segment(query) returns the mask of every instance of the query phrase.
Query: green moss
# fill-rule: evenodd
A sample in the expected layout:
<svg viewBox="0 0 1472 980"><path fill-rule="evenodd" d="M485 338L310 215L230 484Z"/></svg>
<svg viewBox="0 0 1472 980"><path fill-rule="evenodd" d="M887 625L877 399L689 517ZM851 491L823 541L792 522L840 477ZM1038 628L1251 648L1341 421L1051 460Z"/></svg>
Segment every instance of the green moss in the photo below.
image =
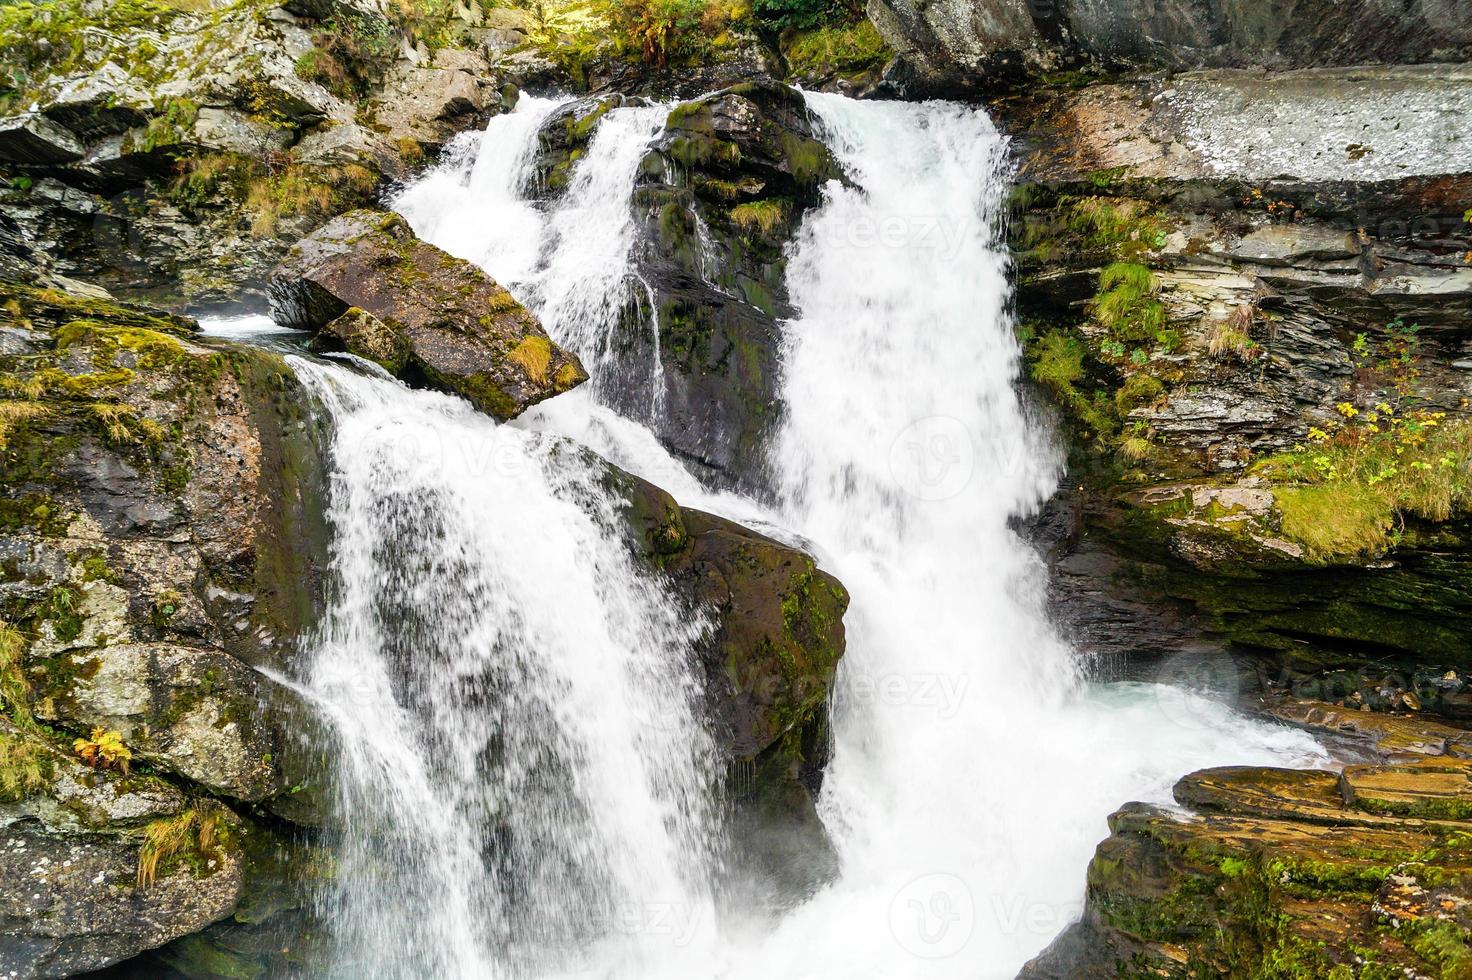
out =
<svg viewBox="0 0 1472 980"><path fill-rule="evenodd" d="M1135 408L1153 404L1165 391L1164 385L1156 378L1146 373L1137 373L1128 377L1115 394L1115 403L1120 415L1126 415Z"/></svg>
<svg viewBox="0 0 1472 980"><path fill-rule="evenodd" d="M823 180L838 177L838 170L827 148L820 141L803 136L784 129L781 134L783 153L794 177L800 185L813 186Z"/></svg>
<svg viewBox="0 0 1472 980"><path fill-rule="evenodd" d="M31 492L18 497L0 497L0 528L11 533L21 530L33 530L46 537L61 537L65 535L72 516L51 498L43 494Z"/></svg>
<svg viewBox="0 0 1472 980"><path fill-rule="evenodd" d="M1117 431L1119 425L1112 401L1103 393L1086 394L1079 384L1085 377L1084 361L1089 351L1081 338L1069 331L1054 328L1041 335L1029 348L1030 375L1047 390L1068 413L1082 422L1097 436L1106 437Z"/></svg>
<svg viewBox="0 0 1472 980"><path fill-rule="evenodd" d="M1276 505L1282 519L1282 530L1287 537L1304 545L1311 557L1324 560L1355 555L1372 555L1384 550L1392 524L1393 511L1382 498L1362 486L1336 485L1278 488L1274 491Z"/></svg>
<svg viewBox="0 0 1472 980"><path fill-rule="evenodd" d="M791 74L812 77L838 73L848 75L882 67L893 57L893 53L870 21L864 18L853 23L797 32L786 41L782 49Z"/></svg>

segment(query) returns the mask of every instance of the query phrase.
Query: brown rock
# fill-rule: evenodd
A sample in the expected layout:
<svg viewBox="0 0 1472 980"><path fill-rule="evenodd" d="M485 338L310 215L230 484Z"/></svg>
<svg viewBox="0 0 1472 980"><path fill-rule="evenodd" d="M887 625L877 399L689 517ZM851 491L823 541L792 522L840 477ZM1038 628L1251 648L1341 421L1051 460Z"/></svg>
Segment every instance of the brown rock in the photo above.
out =
<svg viewBox="0 0 1472 980"><path fill-rule="evenodd" d="M319 333L320 344L340 343L353 353L375 360L406 380L464 396L482 410L502 420L513 418L535 403L572 388L588 378L576 356L552 343L534 317L506 291L477 267L418 239L403 219L394 213L359 210L343 215L299 242L273 274L270 290L273 312L279 322ZM327 332L323 329L355 308L373 316L380 323L372 324L358 314Z"/></svg>

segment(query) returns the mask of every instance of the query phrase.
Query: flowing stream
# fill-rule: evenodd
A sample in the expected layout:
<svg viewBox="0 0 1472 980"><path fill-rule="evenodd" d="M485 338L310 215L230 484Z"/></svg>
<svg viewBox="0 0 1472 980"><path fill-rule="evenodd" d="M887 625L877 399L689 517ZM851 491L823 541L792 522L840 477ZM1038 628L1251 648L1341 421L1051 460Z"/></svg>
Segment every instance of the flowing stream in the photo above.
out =
<svg viewBox="0 0 1472 980"><path fill-rule="evenodd" d="M1000 217L1008 180L1007 144L983 113L948 103L871 103L809 94L825 138L855 186L830 185L792 246L787 285L800 314L784 326L784 423L771 448L774 506L704 487L642 426L601 405L596 383L545 404L512 425L496 426L457 399L406 389L373 373L302 359L296 367L333 419L335 591L307 685L339 735L348 844L330 902L345 977L1008 978L1081 911L1085 868L1112 809L1131 798L1165 803L1179 775L1212 764L1324 765L1326 753L1306 735L1244 718L1220 703L1167 684L1090 684L1044 614L1045 567L1010 522L1037 509L1059 479L1059 457L1021 400ZM834 747L819 806L841 864L835 880L789 909L741 909L721 900L733 876L713 798L717 767L694 704L689 646L702 624L684 621L625 555L597 468L577 443L665 487L681 500L807 543L853 593L833 709ZM537 311L553 338L577 350L594 374L638 289L630 203L636 167L667 108L618 108L604 119L564 194L549 206L532 203L528 175L537 129L556 103L525 97L394 202L424 237L483 266Z"/></svg>

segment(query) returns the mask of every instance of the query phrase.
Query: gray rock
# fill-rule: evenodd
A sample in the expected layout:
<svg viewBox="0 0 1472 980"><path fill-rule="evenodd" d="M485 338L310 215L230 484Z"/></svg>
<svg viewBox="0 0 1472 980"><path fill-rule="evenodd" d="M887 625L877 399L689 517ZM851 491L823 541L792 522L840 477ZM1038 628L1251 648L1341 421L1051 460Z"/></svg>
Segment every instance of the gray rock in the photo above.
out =
<svg viewBox="0 0 1472 980"><path fill-rule="evenodd" d="M242 870L238 849L227 845L214 849L198 875L190 864L178 864L146 888L137 885L138 843L121 839L50 836L22 823L0 831L0 965L0 974L20 978L62 977L99 969L200 929L231 914L241 894Z"/></svg>
<svg viewBox="0 0 1472 980"><path fill-rule="evenodd" d="M268 703L268 682L249 667L224 652L157 643L109 645L67 655L80 674L62 693L52 699L54 719L80 731L96 727L119 731L138 759L148 761L219 793L250 801L261 800L277 789L270 760L277 743L263 717Z"/></svg>
<svg viewBox="0 0 1472 980"><path fill-rule="evenodd" d="M32 113L0 120L0 162L30 165L47 165L67 163L81 159L86 149L76 135L41 115Z"/></svg>

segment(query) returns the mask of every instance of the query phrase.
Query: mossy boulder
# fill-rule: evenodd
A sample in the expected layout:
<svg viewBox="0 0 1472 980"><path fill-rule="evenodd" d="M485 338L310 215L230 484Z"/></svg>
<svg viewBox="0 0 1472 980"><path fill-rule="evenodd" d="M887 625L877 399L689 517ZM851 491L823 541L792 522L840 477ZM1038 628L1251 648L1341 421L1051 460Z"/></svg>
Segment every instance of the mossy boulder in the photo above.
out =
<svg viewBox="0 0 1472 980"><path fill-rule="evenodd" d="M1472 797L1472 762L1443 755L1397 765L1352 765L1341 773L1240 767L1206 770L1188 775L1175 786L1175 799L1189 811L1183 814L1135 803L1110 817L1111 836L1100 844L1089 869L1085 916L1022 970L1024 978L1145 976L1464 977L1472 961L1472 856L1468 802Z"/></svg>
<svg viewBox="0 0 1472 980"><path fill-rule="evenodd" d="M462 395L484 411L501 420L513 418L535 403L581 384L588 377L575 355L553 344L534 317L504 289L477 267L418 239L403 219L391 212L359 210L338 217L294 246L273 274L270 286L273 314L283 324L316 332L319 349L336 347L375 360L407 381Z"/></svg>
<svg viewBox="0 0 1472 980"><path fill-rule="evenodd" d="M836 872L836 857L814 806L828 754L827 703L845 640L842 617L849 601L845 588L806 553L723 518L679 506L668 493L629 474L609 468L609 483L627 503L626 516L635 553L662 573L694 615L704 616L708 627L699 643L707 716L711 719L725 765L733 847L751 873L752 901L776 906L811 892Z"/></svg>
<svg viewBox="0 0 1472 980"><path fill-rule="evenodd" d="M535 177L533 191L542 196L552 196L566 190L576 164L585 154L601 122L608 112L629 102L626 98L617 94L581 98L555 110L539 128L537 152L531 164Z"/></svg>
<svg viewBox="0 0 1472 980"><path fill-rule="evenodd" d="M628 473L609 467L609 483L627 503L627 518L637 553L673 581L685 601L708 616L710 627L702 644L710 712L723 745L731 759L751 761L818 718L823 712L844 647L843 615L848 603L848 592L808 554L724 518L680 506L667 492Z"/></svg>
<svg viewBox="0 0 1472 980"><path fill-rule="evenodd" d="M638 295L613 350L615 383L605 384L600 394L622 412L651 426L668 446L717 481L757 490L763 487L765 439L782 415L777 382L781 319L792 314L785 287L785 250L807 210L820 202L824 182L842 177L840 167L816 134L816 121L795 88L764 80L735 86L675 106L641 163L634 195L634 212L644 231L634 257L648 294ZM658 324L658 338L650 337L650 322Z"/></svg>

